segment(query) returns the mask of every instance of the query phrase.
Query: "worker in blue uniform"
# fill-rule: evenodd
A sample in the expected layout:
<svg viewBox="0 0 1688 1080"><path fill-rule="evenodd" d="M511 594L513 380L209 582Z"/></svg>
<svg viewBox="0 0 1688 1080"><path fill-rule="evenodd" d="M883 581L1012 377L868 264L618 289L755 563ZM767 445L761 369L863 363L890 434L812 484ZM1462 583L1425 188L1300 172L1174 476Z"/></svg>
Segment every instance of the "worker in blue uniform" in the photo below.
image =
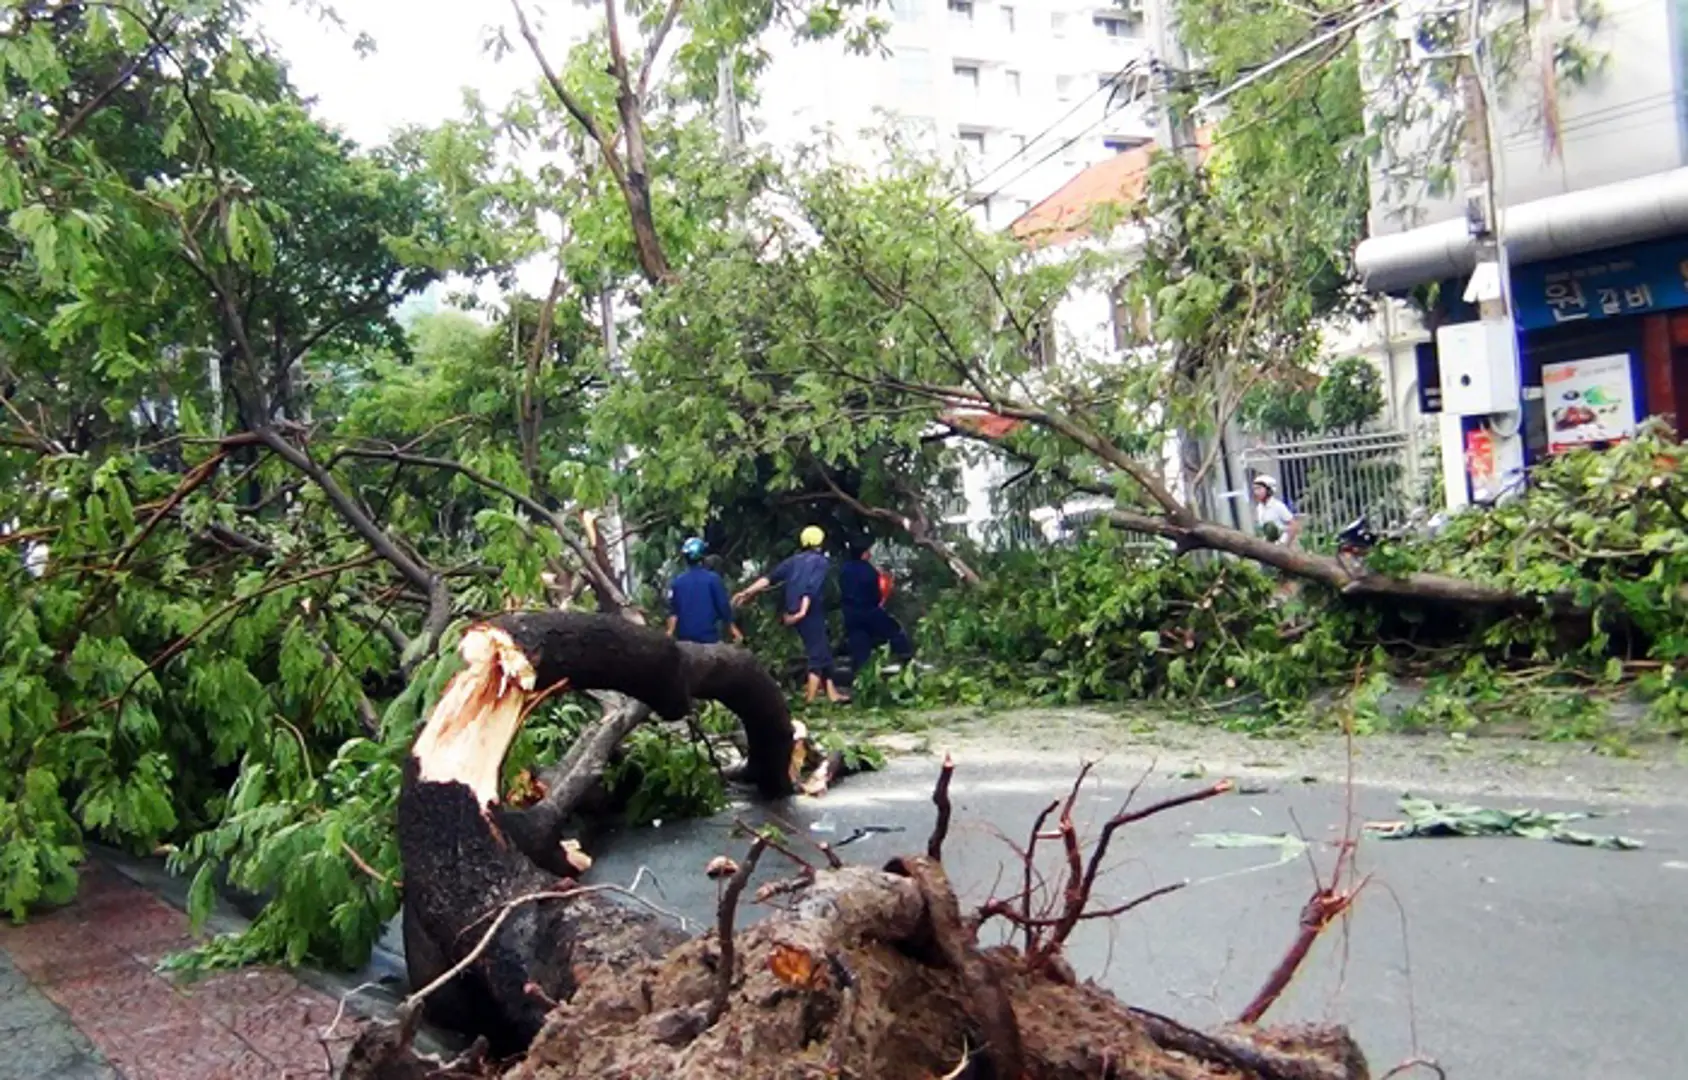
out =
<svg viewBox="0 0 1688 1080"><path fill-rule="evenodd" d="M672 580L669 592L668 634L680 641L711 644L721 642L721 628L725 625L735 642L742 642L743 635L735 620L726 587L720 575L702 564L708 547L700 537L687 538L682 547L682 555L688 567Z"/></svg>
<svg viewBox="0 0 1688 1080"><path fill-rule="evenodd" d="M912 660L913 646L904 629L883 607L888 595L887 578L871 563L872 540L864 536L850 544L850 556L841 566L839 574L841 606L851 662L852 675L859 674L866 666L874 649L881 644L889 644L892 654L900 664Z"/></svg>
<svg viewBox="0 0 1688 1080"><path fill-rule="evenodd" d="M803 644L807 666L805 703L812 703L823 686L829 699L838 704L850 699L836 684L823 599L824 588L830 571L830 561L822 550L825 537L819 526L804 527L799 536L800 551L781 562L768 574L760 578L733 597L735 607L777 584L784 585L782 622L794 628Z"/></svg>

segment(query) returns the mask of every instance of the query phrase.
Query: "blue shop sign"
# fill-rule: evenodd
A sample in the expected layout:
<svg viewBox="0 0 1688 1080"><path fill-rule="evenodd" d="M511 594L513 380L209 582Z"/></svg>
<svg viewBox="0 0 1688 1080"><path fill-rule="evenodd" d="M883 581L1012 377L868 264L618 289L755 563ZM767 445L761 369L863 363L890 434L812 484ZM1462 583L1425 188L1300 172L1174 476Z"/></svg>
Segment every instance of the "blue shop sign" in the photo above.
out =
<svg viewBox="0 0 1688 1080"><path fill-rule="evenodd" d="M1688 307L1688 238L1674 238L1613 248L1574 257L1515 266L1510 271L1516 322L1525 330L1538 329L1583 320L1625 316Z"/></svg>

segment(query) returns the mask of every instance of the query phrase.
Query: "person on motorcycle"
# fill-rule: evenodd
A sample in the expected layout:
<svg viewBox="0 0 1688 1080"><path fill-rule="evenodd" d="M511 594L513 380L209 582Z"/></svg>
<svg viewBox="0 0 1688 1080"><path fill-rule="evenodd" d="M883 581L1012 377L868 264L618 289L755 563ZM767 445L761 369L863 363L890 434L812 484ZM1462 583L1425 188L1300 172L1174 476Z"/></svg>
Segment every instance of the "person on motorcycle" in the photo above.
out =
<svg viewBox="0 0 1688 1080"><path fill-rule="evenodd" d="M1272 476L1260 475L1253 478L1252 491L1255 504L1254 511L1257 526L1265 537L1272 542L1288 546L1297 546L1301 528L1300 521L1285 501L1279 496L1277 482Z"/></svg>

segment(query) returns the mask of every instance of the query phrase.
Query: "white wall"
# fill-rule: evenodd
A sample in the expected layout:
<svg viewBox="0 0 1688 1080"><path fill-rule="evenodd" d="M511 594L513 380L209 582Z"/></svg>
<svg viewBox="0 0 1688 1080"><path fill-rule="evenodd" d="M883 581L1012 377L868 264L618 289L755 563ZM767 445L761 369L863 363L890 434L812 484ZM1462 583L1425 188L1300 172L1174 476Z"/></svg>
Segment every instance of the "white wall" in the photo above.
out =
<svg viewBox="0 0 1688 1080"><path fill-rule="evenodd" d="M1561 83L1558 93L1562 152L1550 157L1542 121L1543 94L1540 67L1532 61L1502 96L1494 117L1497 131L1497 191L1503 206L1517 204L1674 169L1688 161L1684 137L1684 105L1678 72L1684 27L1677 25L1671 9L1678 0L1615 0L1604 5L1603 26L1585 41L1588 47L1605 57L1604 69L1580 88ZM1430 199L1420 190L1401 197L1374 182L1371 233L1380 236L1455 218L1463 212L1457 185L1453 198ZM1539 21L1542 5L1531 5ZM1415 4L1402 6L1402 19Z"/></svg>

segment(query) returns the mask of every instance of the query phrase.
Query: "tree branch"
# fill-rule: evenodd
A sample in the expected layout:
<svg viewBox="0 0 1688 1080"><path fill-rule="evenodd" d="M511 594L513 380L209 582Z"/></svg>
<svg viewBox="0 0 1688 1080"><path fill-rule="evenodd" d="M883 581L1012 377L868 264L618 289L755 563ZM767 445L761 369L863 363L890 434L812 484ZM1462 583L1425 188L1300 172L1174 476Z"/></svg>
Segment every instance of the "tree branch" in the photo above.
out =
<svg viewBox="0 0 1688 1080"><path fill-rule="evenodd" d="M97 112L145 66L167 47L180 25L179 21L173 24L166 33L160 34L166 15L162 12L150 25L143 25L151 42L148 48L125 64L113 78L63 122L49 141L55 145L75 135L93 115Z"/></svg>
<svg viewBox="0 0 1688 1080"><path fill-rule="evenodd" d="M597 145L629 211L642 272L651 284L663 284L673 278L654 228L645 162L641 109L630 80L620 45L613 0L606 0L609 35L618 87L617 105L627 134L628 152L625 161L616 149L616 142L568 90L546 56L519 0L511 0L520 31L546 80L564 108Z"/></svg>
<svg viewBox="0 0 1688 1080"><path fill-rule="evenodd" d="M534 499L455 460L415 454L395 449L342 448L336 456L381 460L451 471L479 486L502 495L540 519L546 521L575 556L606 610L623 611L633 608L631 600L610 575L606 574L588 550L566 525L566 518Z"/></svg>
<svg viewBox="0 0 1688 1080"><path fill-rule="evenodd" d="M637 80L637 93L641 103L647 98L650 79L661 48L676 22L684 0L670 0L661 20L649 41Z"/></svg>

